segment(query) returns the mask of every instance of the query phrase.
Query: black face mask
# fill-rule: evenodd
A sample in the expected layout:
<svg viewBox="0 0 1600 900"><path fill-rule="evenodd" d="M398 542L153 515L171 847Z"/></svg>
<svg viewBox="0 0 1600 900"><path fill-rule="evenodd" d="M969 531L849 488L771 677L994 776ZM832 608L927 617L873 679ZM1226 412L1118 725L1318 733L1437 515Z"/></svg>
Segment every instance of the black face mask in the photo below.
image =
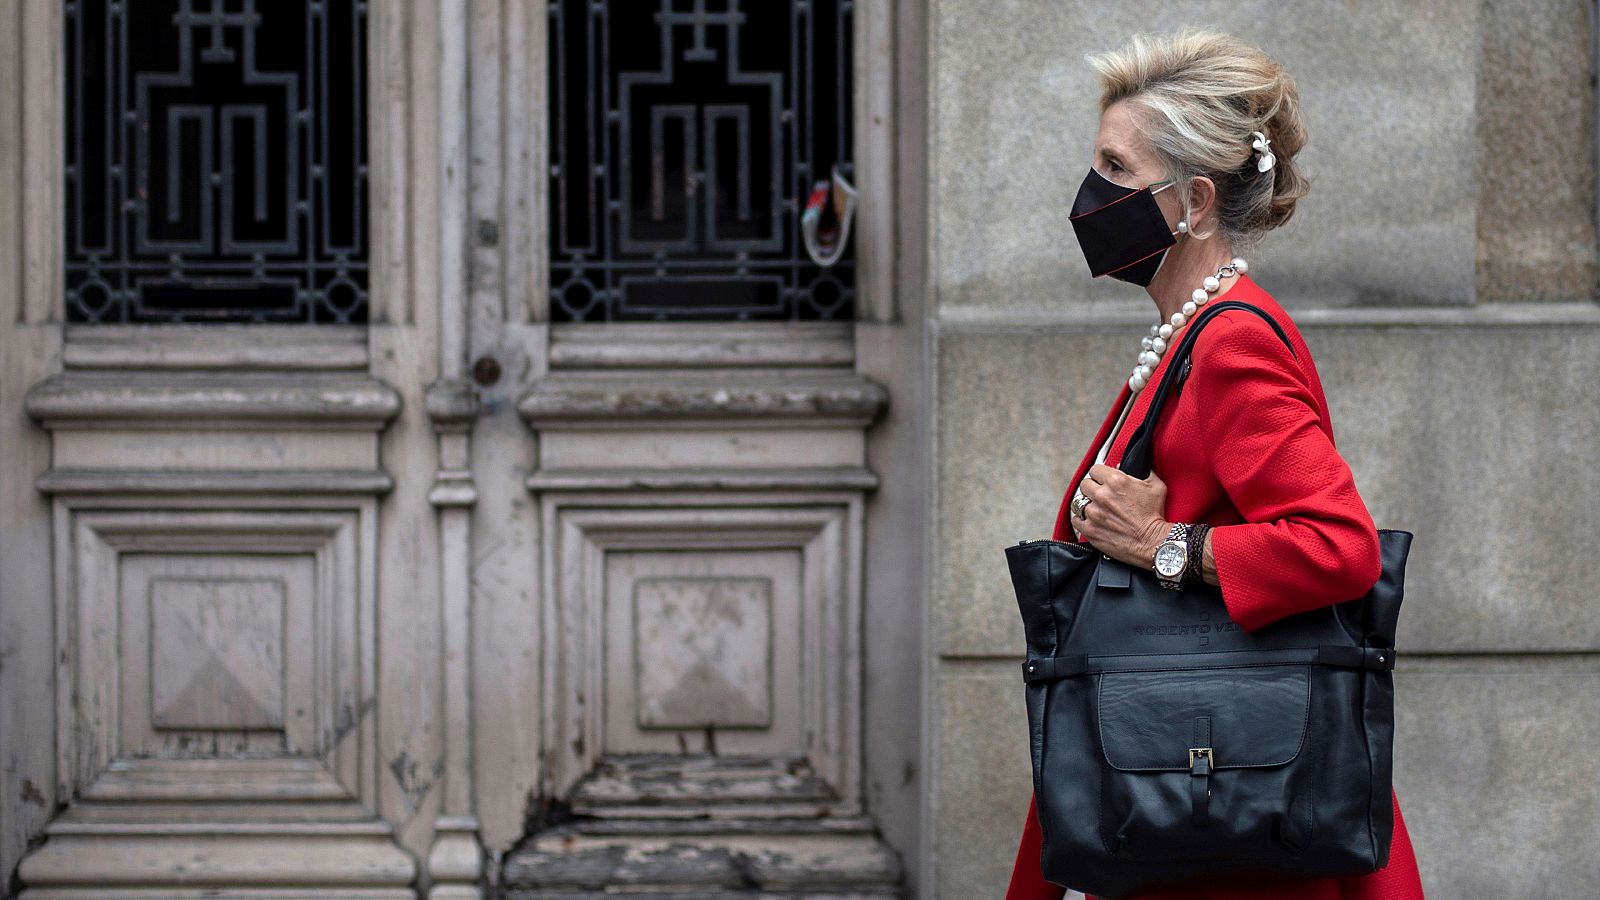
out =
<svg viewBox="0 0 1600 900"><path fill-rule="evenodd" d="M1129 188L1111 182L1091 167L1077 194L1070 218L1093 277L1107 276L1145 287L1151 282L1170 248L1177 242L1149 188ZM1170 181L1157 191L1171 186Z"/></svg>

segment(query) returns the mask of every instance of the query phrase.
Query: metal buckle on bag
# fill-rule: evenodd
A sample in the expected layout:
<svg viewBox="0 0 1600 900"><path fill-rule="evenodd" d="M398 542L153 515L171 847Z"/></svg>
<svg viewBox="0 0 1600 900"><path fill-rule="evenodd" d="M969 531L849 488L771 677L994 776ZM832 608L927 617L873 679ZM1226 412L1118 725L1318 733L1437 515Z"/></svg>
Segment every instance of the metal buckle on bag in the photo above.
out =
<svg viewBox="0 0 1600 900"><path fill-rule="evenodd" d="M1207 827L1209 820L1209 800L1211 796L1211 777L1215 768L1212 747L1199 747L1189 749L1190 770L1191 822L1197 828Z"/></svg>

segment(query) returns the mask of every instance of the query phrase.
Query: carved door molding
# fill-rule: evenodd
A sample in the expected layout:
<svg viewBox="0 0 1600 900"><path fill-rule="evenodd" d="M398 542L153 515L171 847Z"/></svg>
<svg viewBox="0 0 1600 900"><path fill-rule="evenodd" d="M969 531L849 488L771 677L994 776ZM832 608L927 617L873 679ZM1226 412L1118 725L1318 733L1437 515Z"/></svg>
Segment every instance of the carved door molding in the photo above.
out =
<svg viewBox="0 0 1600 900"><path fill-rule="evenodd" d="M720 494L710 506L705 495L555 495L542 505L550 570L545 617L546 729L552 755L546 789L563 797L609 753L641 752L637 744L616 740L617 717L646 719L651 699L683 688L708 692L680 716L654 725L665 735L682 733L677 746L655 750L802 758L835 795L806 806L812 814L859 814L859 549L849 544L860 523L860 494L775 495L747 493ZM655 644L637 628L614 627L638 611L616 605L646 603L664 589L677 595L653 605L668 632ZM724 693L737 695L750 687L745 678L759 682L762 714L752 721L718 707ZM693 607L714 602L710 594L729 580L751 592L742 606L714 618ZM751 627L743 618L754 616L757 635L775 635L755 657L741 641ZM681 667L663 672L644 668L651 656L676 657ZM649 554L700 559L700 565L674 570ZM646 556L631 573L616 565L620 559ZM718 644L717 652L699 653L691 637ZM774 551L794 556L792 568L769 559Z"/></svg>

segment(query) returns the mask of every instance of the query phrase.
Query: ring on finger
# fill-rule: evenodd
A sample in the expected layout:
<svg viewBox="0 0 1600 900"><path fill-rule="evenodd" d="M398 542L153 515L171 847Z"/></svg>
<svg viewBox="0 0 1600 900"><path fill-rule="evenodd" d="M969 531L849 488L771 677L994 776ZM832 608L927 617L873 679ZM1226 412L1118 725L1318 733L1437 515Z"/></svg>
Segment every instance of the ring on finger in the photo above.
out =
<svg viewBox="0 0 1600 900"><path fill-rule="evenodd" d="M1086 519L1086 508L1093 500L1080 492L1074 498L1071 504L1073 513L1080 519Z"/></svg>

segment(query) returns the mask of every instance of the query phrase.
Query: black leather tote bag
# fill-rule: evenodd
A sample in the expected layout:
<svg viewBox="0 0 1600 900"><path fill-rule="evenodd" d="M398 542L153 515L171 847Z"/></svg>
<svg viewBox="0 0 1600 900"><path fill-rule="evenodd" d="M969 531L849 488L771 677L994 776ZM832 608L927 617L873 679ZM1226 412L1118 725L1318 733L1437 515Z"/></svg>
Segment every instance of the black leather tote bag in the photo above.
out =
<svg viewBox="0 0 1600 900"><path fill-rule="evenodd" d="M1154 573L1112 560L1085 543L1030 539L1005 549L1026 635L1027 653L1023 666L1036 804L1043 837L1041 869L1047 880L1109 899L1206 879L1260 880L1364 874L1387 863L1392 829L1391 783L1394 641L1411 533L1380 529L1382 575L1367 595L1278 620L1251 633L1232 623L1217 587L1163 589ZM1139 478L1149 475L1156 418L1184 374L1194 339L1209 318L1229 308L1261 314L1288 343L1281 329L1263 310L1236 300L1203 309L1180 342L1119 468Z"/></svg>

